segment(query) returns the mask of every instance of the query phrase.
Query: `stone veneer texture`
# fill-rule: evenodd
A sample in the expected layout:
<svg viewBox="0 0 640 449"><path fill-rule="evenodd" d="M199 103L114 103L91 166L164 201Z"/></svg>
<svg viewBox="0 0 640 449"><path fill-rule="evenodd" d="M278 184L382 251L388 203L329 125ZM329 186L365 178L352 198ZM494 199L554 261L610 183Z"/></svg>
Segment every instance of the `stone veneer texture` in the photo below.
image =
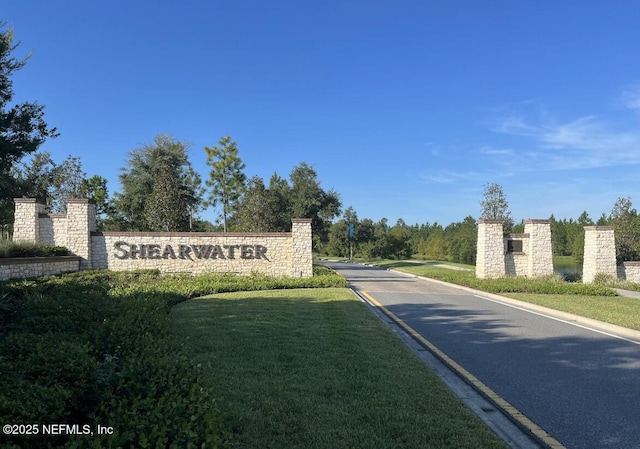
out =
<svg viewBox="0 0 640 449"><path fill-rule="evenodd" d="M597 273L601 273L617 278L618 273L616 262L616 256L614 226L585 226L584 262L583 263L583 282L588 283L592 283Z"/></svg>
<svg viewBox="0 0 640 449"><path fill-rule="evenodd" d="M479 219L478 224L477 257L476 258L476 276L479 278L490 278L501 277L505 275L504 243L503 224L502 220Z"/></svg>
<svg viewBox="0 0 640 449"><path fill-rule="evenodd" d="M64 246L74 255L79 256L80 269L107 269L116 270L157 269L163 272L185 272L194 274L211 272L248 274L259 273L275 276L310 277L313 273L311 219L293 219L291 233L121 233L115 232L97 233L95 203L85 199L70 199L67 203L67 214L46 214L44 205L34 199L15 199L14 241L23 240Z"/></svg>
<svg viewBox="0 0 640 449"><path fill-rule="evenodd" d="M79 266L80 258L73 256L62 256L58 257L34 257L14 258L0 259L0 281L16 278L25 278L59 274L66 272L74 272L79 270Z"/></svg>
<svg viewBox="0 0 640 449"><path fill-rule="evenodd" d="M553 254L551 234L550 220L544 219L530 219L525 221L525 233L529 235L528 246L528 258L527 277L540 277L554 274L553 262Z"/></svg>
<svg viewBox="0 0 640 449"><path fill-rule="evenodd" d="M627 281L636 283L640 283L640 261L628 261L621 264L617 266L617 275L619 279Z"/></svg>

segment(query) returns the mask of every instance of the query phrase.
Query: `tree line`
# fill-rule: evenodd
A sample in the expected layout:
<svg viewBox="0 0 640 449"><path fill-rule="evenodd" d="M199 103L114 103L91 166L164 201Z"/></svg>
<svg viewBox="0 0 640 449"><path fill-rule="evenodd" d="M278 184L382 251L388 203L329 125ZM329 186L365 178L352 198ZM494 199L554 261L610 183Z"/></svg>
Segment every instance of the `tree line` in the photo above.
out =
<svg viewBox="0 0 640 449"><path fill-rule="evenodd" d="M209 172L205 182L194 169L188 158L189 144L175 140L171 135L160 134L150 143L132 150L119 176L121 190L110 195L106 179L98 175L87 176L78 157L70 156L62 162L55 162L49 153L38 149L48 139L56 138L59 132L44 121L44 107L35 102L12 105L13 93L11 75L26 64L28 57L21 59L11 56L18 46L12 32L0 20L0 169L0 222L3 238L8 238L9 228L13 221L13 197L35 197L45 200L49 212L64 212L67 198L89 198L96 202L100 230L141 231L199 231L290 232L292 218L311 218L315 251L328 256L405 259L412 257L475 264L478 221L471 214L460 221L444 226L436 222L410 225L399 219L392 225L384 218L376 222L368 218L360 219L352 206L343 211L340 196L336 191L323 189L316 170L304 161L292 168L287 179L274 172L268 182L258 176L248 177L236 143L228 136L221 137L216 145L204 148ZM640 219L629 198L618 198L609 216L604 214L594 223L586 212L576 219L557 219L551 215L553 254L583 258L584 225L611 225L616 227L616 243L619 260L640 260ZM514 224L505 195L500 185L493 183L484 186L480 217L504 219L506 232L524 232L524 223ZM216 207L219 213L218 223L212 223L200 218L200 212L209 207Z"/></svg>
<svg viewBox="0 0 640 449"><path fill-rule="evenodd" d="M400 218L392 227L385 218L377 222L367 219L358 219L356 212L349 207L341 219L332 224L327 243L319 249L321 253L331 256L372 258L440 260L474 265L476 260L477 238L477 219L470 215L460 221L444 226L438 223L429 223L408 225ZM618 261L640 260L640 216L633 206L631 198L618 198L609 214L603 213L597 221L592 220L585 210L577 219L556 219L552 214L550 220L553 254L560 256L571 256L581 263L584 255L584 226L614 226ZM524 233L524 221L517 223L510 222L508 214L490 215L483 209L479 218L499 218L505 221L505 233ZM349 224L354 224L354 236L350 238L348 231Z"/></svg>

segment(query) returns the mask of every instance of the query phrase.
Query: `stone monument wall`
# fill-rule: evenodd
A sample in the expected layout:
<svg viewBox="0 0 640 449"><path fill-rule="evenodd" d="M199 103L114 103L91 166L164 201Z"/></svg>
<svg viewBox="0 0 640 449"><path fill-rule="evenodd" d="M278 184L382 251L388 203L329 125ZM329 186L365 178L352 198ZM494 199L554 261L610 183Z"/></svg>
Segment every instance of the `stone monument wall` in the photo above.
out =
<svg viewBox="0 0 640 449"><path fill-rule="evenodd" d="M553 274L553 261L550 226L550 220L525 220L525 233L519 234L503 234L503 220L481 219L478 222L478 232L476 266L476 277L481 278L495 278L509 276L539 277Z"/></svg>
<svg viewBox="0 0 640 449"><path fill-rule="evenodd" d="M311 219L292 219L292 233L204 233L96 232L96 205L86 199L70 199L67 204L67 214L47 214L43 204L33 199L15 199L14 241L39 242L66 247L72 255L79 257L79 269L131 270L152 268L165 272L185 272L194 274L211 272L248 274L259 273L273 276L310 277L313 273Z"/></svg>

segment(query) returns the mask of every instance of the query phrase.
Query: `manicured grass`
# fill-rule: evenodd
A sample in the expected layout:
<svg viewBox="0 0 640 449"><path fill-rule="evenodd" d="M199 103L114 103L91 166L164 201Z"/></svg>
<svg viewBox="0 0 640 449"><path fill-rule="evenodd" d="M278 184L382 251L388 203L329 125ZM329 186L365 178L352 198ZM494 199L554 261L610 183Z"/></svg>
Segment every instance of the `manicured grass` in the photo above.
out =
<svg viewBox="0 0 640 449"><path fill-rule="evenodd" d="M401 271L444 281L480 290L499 294L508 293L566 294L575 295L615 296L615 292L612 288L601 285L563 282L561 278L554 276L550 276L534 279L522 277L506 277L494 279L478 279L475 275L475 271L455 270L431 264L416 264L408 262L396 262L395 264L386 266Z"/></svg>
<svg viewBox="0 0 640 449"><path fill-rule="evenodd" d="M226 293L188 301L173 307L171 314L172 330L185 339L184 350L191 359L205 367L206 378L221 396L221 406L231 411L234 435L239 448L453 448L470 447L499 448L506 447L428 368L346 288L328 288Z"/></svg>
<svg viewBox="0 0 640 449"><path fill-rule="evenodd" d="M640 300L621 296L600 296L537 294L509 293L504 295L506 296L523 301L566 312L572 313L577 315L594 319L628 328L640 330Z"/></svg>

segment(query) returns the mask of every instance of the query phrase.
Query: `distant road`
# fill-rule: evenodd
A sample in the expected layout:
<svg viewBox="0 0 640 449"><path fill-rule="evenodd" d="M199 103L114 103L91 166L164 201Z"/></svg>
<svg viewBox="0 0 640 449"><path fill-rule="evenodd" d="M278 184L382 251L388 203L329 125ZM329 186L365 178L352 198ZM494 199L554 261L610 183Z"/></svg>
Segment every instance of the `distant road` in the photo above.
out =
<svg viewBox="0 0 640 449"><path fill-rule="evenodd" d="M568 448L592 449L609 448L640 448L640 343L619 338L494 301L455 287L375 268L330 261L327 265L344 275L352 288L371 296Z"/></svg>

